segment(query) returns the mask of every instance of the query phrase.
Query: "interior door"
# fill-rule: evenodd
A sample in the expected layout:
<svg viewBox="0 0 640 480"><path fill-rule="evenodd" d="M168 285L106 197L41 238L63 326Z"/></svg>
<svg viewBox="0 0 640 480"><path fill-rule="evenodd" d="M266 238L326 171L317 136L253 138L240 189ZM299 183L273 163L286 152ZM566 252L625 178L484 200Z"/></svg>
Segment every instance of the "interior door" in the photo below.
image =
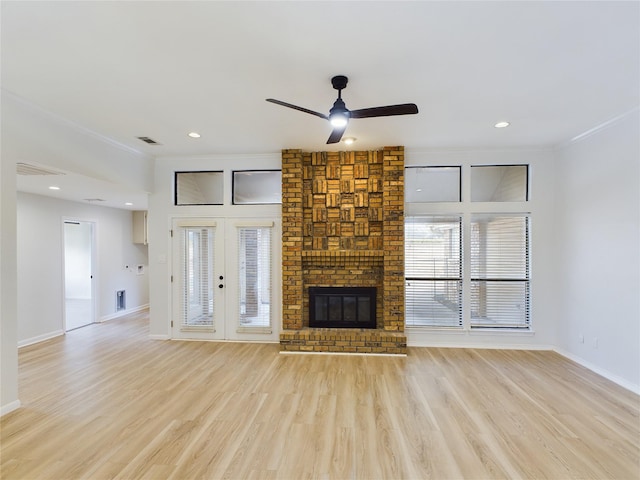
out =
<svg viewBox="0 0 640 480"><path fill-rule="evenodd" d="M279 302L275 300L275 292L273 287L280 264L277 260L276 249L276 222L268 220L255 221L243 219L235 219L227 221L227 242L226 255L228 279L226 286L227 320L227 339L253 341L278 341L279 331L276 319L279 319Z"/></svg>
<svg viewBox="0 0 640 480"><path fill-rule="evenodd" d="M93 286L93 222L65 220L63 225L64 249L64 281L65 331L71 330L94 323L95 317Z"/></svg>
<svg viewBox="0 0 640 480"><path fill-rule="evenodd" d="M224 297L223 293L224 283L224 221L209 219L176 219L172 228L173 244L173 272L172 276L173 298L172 333L174 338L195 339L223 339L225 334L224 329Z"/></svg>
<svg viewBox="0 0 640 480"><path fill-rule="evenodd" d="M274 308L273 287L276 259L274 253L275 221L252 221L232 219L174 219L173 230L173 309L172 338L214 340L276 341L278 337L278 330L274 326L274 320L280 309Z"/></svg>

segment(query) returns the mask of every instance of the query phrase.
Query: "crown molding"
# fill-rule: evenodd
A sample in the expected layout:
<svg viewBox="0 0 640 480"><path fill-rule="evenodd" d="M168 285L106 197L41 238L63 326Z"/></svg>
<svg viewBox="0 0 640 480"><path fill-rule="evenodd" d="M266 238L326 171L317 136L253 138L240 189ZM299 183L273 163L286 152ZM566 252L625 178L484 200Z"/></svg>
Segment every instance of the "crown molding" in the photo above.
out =
<svg viewBox="0 0 640 480"><path fill-rule="evenodd" d="M23 108L35 114L52 122L70 129L80 134L91 138L127 153L135 155L143 159L152 160L154 157L134 148L116 141L111 138L101 134L41 107L23 98L18 95L3 88L0 88L3 103L8 99L19 105Z"/></svg>
<svg viewBox="0 0 640 480"><path fill-rule="evenodd" d="M625 120L632 115L638 115L640 112L640 107L637 106L632 109L627 111L589 129L577 135L566 141L556 145L555 149L561 149L586 139L601 132L606 129L611 127Z"/></svg>

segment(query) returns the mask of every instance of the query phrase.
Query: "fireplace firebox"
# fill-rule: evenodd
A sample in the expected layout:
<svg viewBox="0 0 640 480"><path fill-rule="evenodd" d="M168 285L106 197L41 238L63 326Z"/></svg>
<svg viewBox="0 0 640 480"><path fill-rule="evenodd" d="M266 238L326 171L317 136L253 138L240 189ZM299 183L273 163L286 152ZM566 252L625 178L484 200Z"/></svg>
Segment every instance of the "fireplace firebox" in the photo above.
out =
<svg viewBox="0 0 640 480"><path fill-rule="evenodd" d="M319 328L361 328L376 329L376 287L309 287L309 326Z"/></svg>

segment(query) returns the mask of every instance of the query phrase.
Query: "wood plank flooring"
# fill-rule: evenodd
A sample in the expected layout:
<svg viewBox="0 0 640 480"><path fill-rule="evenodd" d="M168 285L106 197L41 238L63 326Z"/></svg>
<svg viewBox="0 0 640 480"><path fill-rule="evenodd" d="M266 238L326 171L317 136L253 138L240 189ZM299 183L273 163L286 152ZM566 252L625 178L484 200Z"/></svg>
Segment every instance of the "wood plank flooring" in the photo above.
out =
<svg viewBox="0 0 640 480"><path fill-rule="evenodd" d="M148 340L148 314L143 313L71 331L65 336L19 350L19 380L22 408L1 418L1 479L8 479L305 479L438 479L543 478L640 479L640 397L551 352L420 348L410 348L407 357L280 355L275 344L217 343Z"/></svg>

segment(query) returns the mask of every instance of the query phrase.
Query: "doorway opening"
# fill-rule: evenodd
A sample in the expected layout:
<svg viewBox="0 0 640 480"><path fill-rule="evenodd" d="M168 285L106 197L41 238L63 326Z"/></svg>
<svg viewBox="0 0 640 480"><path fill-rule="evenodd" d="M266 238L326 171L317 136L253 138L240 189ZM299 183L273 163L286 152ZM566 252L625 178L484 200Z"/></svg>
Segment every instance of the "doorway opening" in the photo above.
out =
<svg viewBox="0 0 640 480"><path fill-rule="evenodd" d="M95 316L93 282L93 246L94 226L91 222L65 220L64 225L64 280L65 332L88 325L95 322Z"/></svg>

